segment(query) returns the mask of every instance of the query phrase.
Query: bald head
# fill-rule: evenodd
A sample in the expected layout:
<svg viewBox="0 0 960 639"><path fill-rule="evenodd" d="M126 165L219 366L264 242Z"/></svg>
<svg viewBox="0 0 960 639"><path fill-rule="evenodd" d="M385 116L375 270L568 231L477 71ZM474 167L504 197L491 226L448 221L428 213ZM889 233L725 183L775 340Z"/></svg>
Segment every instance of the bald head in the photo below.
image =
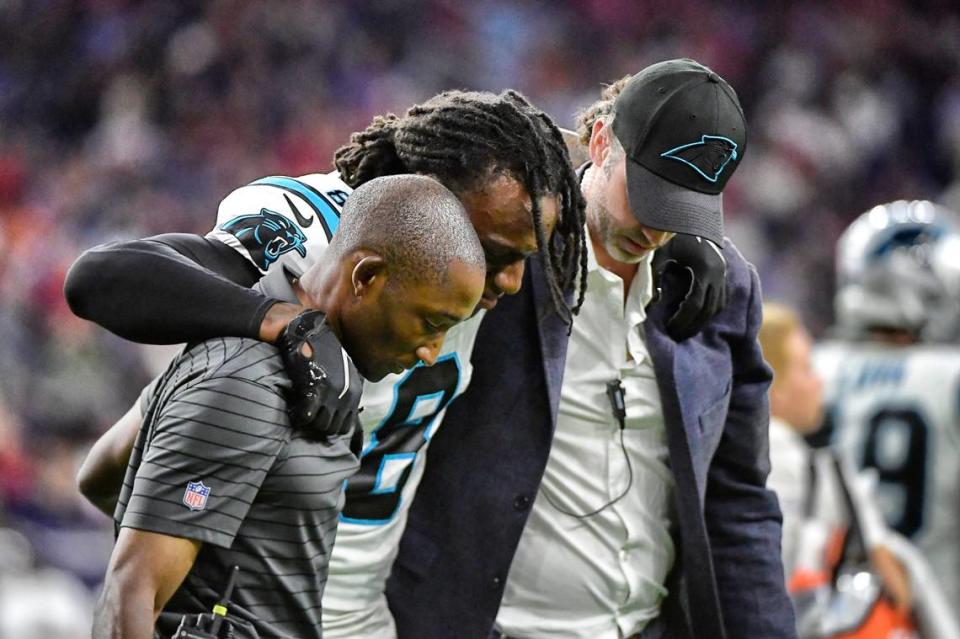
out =
<svg viewBox="0 0 960 639"><path fill-rule="evenodd" d="M462 204L453 193L432 178L410 175L398 175L371 180L352 192L342 212L340 226L323 257L302 276L298 286L303 304L324 311L329 325L363 376L375 382L389 373L399 373L424 361L428 366L437 360L447 331L473 314L484 288L486 265L482 246Z"/></svg>
<svg viewBox="0 0 960 639"><path fill-rule="evenodd" d="M373 179L358 188L349 196L341 214L341 224L328 249L339 257L359 249L367 249L384 257L394 282L426 282L444 279L449 263L457 260L471 267L485 269L485 259L482 247L462 204L452 192L434 179L417 175L396 175Z"/></svg>

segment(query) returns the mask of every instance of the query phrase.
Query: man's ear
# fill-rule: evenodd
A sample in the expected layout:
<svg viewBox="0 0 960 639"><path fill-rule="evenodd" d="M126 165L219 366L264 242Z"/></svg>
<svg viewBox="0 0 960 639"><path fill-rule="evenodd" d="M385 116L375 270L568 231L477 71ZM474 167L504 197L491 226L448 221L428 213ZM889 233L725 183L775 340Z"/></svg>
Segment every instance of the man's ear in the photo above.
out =
<svg viewBox="0 0 960 639"><path fill-rule="evenodd" d="M590 158L594 165L598 167L602 165L608 154L610 149L610 141L608 136L612 135L612 130L604 122L602 118L598 118L594 123L591 131L591 135L588 148Z"/></svg>
<svg viewBox="0 0 960 639"><path fill-rule="evenodd" d="M359 298L374 294L383 288L388 277L386 263L382 256L372 253L367 253L355 264L351 273L351 283L354 296Z"/></svg>

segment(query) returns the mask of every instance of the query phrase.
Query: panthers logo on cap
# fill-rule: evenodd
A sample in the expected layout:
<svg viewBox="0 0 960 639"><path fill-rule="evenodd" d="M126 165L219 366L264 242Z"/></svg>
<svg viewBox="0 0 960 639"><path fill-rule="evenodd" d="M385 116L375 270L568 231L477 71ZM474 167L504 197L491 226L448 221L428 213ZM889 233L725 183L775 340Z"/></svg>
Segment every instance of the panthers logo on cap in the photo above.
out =
<svg viewBox="0 0 960 639"><path fill-rule="evenodd" d="M263 207L258 214L238 216L221 225L220 229L234 235L246 249L257 266L264 271L283 254L295 250L302 257L306 256L305 242L307 238L301 229L286 217Z"/></svg>
<svg viewBox="0 0 960 639"><path fill-rule="evenodd" d="M699 141L679 146L662 153L661 157L679 161L689 166L709 182L714 183L718 181L723 171L731 160L736 160L738 156L736 143L728 138L721 136L708 135L704 134Z"/></svg>

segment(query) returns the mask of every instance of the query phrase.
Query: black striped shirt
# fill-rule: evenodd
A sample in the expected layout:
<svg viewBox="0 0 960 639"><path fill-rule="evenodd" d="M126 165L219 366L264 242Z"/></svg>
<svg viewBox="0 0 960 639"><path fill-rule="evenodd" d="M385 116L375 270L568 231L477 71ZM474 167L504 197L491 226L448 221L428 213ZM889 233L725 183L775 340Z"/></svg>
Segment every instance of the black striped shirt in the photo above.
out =
<svg viewBox="0 0 960 639"><path fill-rule="evenodd" d="M321 638L321 597L342 501L342 482L357 470L357 459L349 450L349 434L330 443L305 438L290 429L283 392L290 386L275 347L249 339L223 338L200 343L183 353L144 393L144 422L134 447L115 516L115 524L204 542L194 566L163 612L156 628L164 636L172 635L183 613L209 612L223 589L230 566L237 565L241 568L229 613L251 622L261 637Z"/></svg>

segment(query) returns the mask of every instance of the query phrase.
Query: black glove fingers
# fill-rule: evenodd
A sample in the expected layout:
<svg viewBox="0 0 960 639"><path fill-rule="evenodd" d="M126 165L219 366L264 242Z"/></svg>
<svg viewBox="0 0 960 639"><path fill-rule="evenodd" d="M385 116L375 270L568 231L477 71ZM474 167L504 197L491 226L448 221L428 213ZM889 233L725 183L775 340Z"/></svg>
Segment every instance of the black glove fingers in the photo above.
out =
<svg viewBox="0 0 960 639"><path fill-rule="evenodd" d="M726 264L721 248L708 240L680 233L654 254L654 270L665 284L664 291L658 304L666 304L666 313L669 317L666 326L668 335L677 341L689 338L699 332L726 304Z"/></svg>
<svg viewBox="0 0 960 639"><path fill-rule="evenodd" d="M684 280L689 281L689 287L678 305L676 310L668 320L666 325L668 333L677 342L690 336L698 327L697 323L704 301L706 290L695 277L691 268L685 267Z"/></svg>
<svg viewBox="0 0 960 639"><path fill-rule="evenodd" d="M324 315L318 311L307 311L298 316L288 326L276 342L292 387L288 400L288 412L293 426L314 436L327 438L345 433L349 426L343 423L350 421L349 414L356 414L362 389L359 374L344 355L339 341L326 323ZM344 393L346 383L350 384L349 392Z"/></svg>
<svg viewBox="0 0 960 639"><path fill-rule="evenodd" d="M680 305L677 311L672 318L668 321L666 326L668 335L675 341L682 341L692 336L698 331L699 327L697 320L701 309L699 306L688 301L684 301Z"/></svg>
<svg viewBox="0 0 960 639"><path fill-rule="evenodd" d="M711 286L706 289L703 302L698 311L696 317L692 320L689 328L687 337L691 337L700 331L720 310L717 306L718 296L716 288Z"/></svg>

